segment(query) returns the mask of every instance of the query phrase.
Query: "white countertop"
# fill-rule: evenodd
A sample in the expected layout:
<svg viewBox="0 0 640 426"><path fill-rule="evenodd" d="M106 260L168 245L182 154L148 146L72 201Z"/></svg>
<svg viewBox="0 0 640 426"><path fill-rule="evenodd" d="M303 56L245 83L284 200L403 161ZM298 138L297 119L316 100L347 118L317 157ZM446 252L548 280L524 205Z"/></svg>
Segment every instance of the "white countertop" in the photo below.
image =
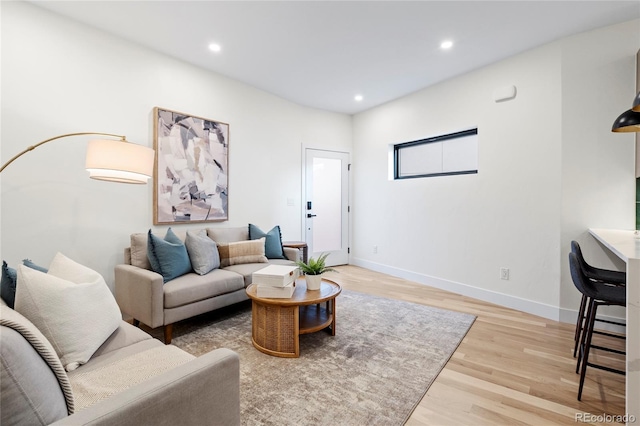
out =
<svg viewBox="0 0 640 426"><path fill-rule="evenodd" d="M589 233L604 245L612 251L619 257L626 262L630 259L640 259L640 238L636 238L635 231L633 230L596 229L589 229Z"/></svg>

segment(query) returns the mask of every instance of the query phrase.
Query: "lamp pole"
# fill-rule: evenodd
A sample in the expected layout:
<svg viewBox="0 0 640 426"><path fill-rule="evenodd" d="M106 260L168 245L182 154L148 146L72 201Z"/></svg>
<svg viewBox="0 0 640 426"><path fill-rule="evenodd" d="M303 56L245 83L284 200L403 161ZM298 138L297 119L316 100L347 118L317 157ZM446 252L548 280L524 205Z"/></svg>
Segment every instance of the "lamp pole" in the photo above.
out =
<svg viewBox="0 0 640 426"><path fill-rule="evenodd" d="M35 149L42 145L55 140L67 137L77 136L92 135L108 136L120 138L122 142L126 142L126 136L107 133L93 132L79 132L75 133L70 133L57 136L47 139L34 145L28 147L13 157L5 163L0 168L0 173L8 166L14 161L26 153Z"/></svg>

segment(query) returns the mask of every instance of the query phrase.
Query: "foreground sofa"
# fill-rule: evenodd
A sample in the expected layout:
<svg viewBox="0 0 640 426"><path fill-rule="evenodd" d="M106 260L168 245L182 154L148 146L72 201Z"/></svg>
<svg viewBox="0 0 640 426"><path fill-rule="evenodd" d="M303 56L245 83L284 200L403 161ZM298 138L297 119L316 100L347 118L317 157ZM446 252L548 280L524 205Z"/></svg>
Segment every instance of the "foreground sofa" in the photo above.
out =
<svg viewBox="0 0 640 426"><path fill-rule="evenodd" d="M252 273L271 264L282 264L293 265L300 255L297 249L283 248L284 259L268 259L263 250L262 255L247 256L225 263L225 256L229 256L229 246L235 243L249 241L249 227L219 228L189 229L190 232L206 231L206 235L218 244L220 251L221 267L202 275L191 272L165 282L162 275L153 271L148 259L147 234L131 234L131 247L125 248L124 257L125 264L115 266L115 296L121 311L134 319L134 324L141 322L152 328L163 326L165 344L172 343L172 323L249 299L244 289L251 283ZM176 235L184 242L186 237L186 232Z"/></svg>
<svg viewBox="0 0 640 426"><path fill-rule="evenodd" d="M64 369L52 346L40 331L26 318L0 301L0 383L1 387L0 424L5 425L132 425L201 425L205 424L240 425L239 390L239 359L236 353L227 349L218 349L197 358L173 346L166 346L139 329L123 321L120 325L85 364L68 373Z"/></svg>

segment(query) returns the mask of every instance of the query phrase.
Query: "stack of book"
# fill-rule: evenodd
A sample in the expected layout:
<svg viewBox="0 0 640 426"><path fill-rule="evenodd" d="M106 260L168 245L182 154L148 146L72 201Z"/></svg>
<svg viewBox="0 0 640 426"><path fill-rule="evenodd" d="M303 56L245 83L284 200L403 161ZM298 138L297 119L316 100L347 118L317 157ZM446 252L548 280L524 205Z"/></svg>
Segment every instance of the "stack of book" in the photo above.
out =
<svg viewBox="0 0 640 426"><path fill-rule="evenodd" d="M270 265L262 269L253 273L252 281L257 287L257 296L268 298L291 298L295 290L295 281L299 275L299 270L297 266L274 265Z"/></svg>

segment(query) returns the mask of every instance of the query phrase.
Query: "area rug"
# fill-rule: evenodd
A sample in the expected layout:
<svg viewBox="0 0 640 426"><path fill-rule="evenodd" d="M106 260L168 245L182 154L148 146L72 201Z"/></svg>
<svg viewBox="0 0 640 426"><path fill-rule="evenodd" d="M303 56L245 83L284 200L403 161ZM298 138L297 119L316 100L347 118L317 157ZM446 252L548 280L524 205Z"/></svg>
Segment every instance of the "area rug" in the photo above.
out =
<svg viewBox="0 0 640 426"><path fill-rule="evenodd" d="M474 316L406 302L376 297L344 289L336 300L337 334L333 337L325 331L300 336L300 358L277 358L258 352L251 343L251 318L250 301L234 308L214 312L175 324L172 343L197 357L219 347L231 348L240 355L241 420L243 425L403 425L461 341L474 321Z"/></svg>

